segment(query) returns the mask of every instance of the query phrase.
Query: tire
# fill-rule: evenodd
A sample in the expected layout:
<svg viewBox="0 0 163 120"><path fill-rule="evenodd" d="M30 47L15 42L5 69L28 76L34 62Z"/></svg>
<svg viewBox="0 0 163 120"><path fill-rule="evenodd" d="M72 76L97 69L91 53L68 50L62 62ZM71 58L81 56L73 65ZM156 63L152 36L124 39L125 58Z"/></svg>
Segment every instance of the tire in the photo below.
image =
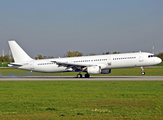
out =
<svg viewBox="0 0 163 120"><path fill-rule="evenodd" d="M145 75L145 72L142 72L142 75Z"/></svg>
<svg viewBox="0 0 163 120"><path fill-rule="evenodd" d="M82 78L82 74L77 74L77 78Z"/></svg>
<svg viewBox="0 0 163 120"><path fill-rule="evenodd" d="M89 78L91 76L89 74L85 74L85 78Z"/></svg>

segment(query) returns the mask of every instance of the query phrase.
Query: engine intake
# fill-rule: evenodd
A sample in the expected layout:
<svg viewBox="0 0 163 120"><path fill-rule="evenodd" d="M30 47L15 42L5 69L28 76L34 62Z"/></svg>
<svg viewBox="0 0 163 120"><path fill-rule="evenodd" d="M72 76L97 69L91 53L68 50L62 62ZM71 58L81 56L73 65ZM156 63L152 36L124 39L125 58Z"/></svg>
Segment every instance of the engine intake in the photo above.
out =
<svg viewBox="0 0 163 120"><path fill-rule="evenodd" d="M101 73L101 66L91 66L93 67L88 67L87 70L88 74L97 74Z"/></svg>

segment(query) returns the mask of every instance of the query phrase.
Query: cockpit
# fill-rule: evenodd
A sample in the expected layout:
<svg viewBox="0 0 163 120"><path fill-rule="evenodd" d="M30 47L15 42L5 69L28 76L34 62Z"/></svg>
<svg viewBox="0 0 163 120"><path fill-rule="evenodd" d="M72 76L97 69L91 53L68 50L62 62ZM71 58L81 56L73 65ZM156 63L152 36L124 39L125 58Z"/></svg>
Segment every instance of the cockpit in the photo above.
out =
<svg viewBox="0 0 163 120"><path fill-rule="evenodd" d="M148 59L149 58L155 57L155 55L148 55Z"/></svg>

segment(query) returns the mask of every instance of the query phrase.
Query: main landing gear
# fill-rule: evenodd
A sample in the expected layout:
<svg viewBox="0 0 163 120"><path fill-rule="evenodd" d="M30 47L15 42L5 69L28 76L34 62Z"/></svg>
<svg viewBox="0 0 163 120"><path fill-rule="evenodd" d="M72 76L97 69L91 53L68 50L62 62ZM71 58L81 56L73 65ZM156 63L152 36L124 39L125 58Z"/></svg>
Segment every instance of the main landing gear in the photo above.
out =
<svg viewBox="0 0 163 120"><path fill-rule="evenodd" d="M77 74L77 78L82 78L82 74L78 73L80 74Z"/></svg>
<svg viewBox="0 0 163 120"><path fill-rule="evenodd" d="M77 78L82 78L82 75L80 71L78 75L77 73ZM85 78L89 78L90 76L90 74L86 73L85 76Z"/></svg>
<svg viewBox="0 0 163 120"><path fill-rule="evenodd" d="M90 76L91 75L87 73L86 75L85 73L85 78L89 78Z"/></svg>
<svg viewBox="0 0 163 120"><path fill-rule="evenodd" d="M142 75L145 75L144 69L145 68L141 67L142 73Z"/></svg>

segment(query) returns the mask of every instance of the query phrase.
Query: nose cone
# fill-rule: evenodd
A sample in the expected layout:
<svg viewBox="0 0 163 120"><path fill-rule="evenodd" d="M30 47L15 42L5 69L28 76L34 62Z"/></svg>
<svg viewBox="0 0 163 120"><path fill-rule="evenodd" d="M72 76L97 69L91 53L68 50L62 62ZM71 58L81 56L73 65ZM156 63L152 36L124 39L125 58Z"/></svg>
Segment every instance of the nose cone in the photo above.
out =
<svg viewBox="0 0 163 120"><path fill-rule="evenodd" d="M158 64L162 62L163 61L159 58L157 58L156 63Z"/></svg>

